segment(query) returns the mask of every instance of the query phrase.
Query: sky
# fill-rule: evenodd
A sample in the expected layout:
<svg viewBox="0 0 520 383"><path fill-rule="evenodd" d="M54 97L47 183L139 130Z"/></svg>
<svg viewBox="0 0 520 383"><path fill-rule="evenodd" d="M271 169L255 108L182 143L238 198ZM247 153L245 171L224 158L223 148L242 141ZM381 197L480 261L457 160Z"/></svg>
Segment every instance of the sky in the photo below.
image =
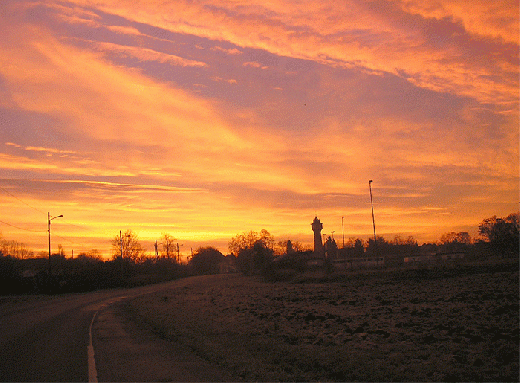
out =
<svg viewBox="0 0 520 383"><path fill-rule="evenodd" d="M412 235L419 243L437 241L443 233L466 231L475 237L480 221L494 215L504 217L519 209L519 8L518 1L458 0L305 0L179 0L168 2L153 0L117 0L25 1L3 0L0 4L0 231L2 238L20 241L35 251L47 250L47 214L58 217L51 222L53 252L60 243L68 255L96 249L110 257L112 238L129 229L135 232L149 252L165 232L178 239L183 255L201 246L214 246L226 253L228 240L240 233L267 229L277 241L290 240L312 245L311 223L316 215L323 223L323 232L342 244L342 238L373 236L369 183L371 179L376 232L387 239Z"/></svg>

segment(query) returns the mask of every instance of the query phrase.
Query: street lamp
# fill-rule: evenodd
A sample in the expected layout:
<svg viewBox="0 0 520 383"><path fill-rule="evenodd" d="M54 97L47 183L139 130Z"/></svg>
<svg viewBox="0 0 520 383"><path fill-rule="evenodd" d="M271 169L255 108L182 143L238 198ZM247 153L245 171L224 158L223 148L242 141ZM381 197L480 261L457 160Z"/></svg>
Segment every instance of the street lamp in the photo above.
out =
<svg viewBox="0 0 520 383"><path fill-rule="evenodd" d="M50 213L49 211L48 214L48 236L49 256L49 265L48 263L49 278L51 275L51 229L50 231L51 226L51 222L53 219L63 217L63 215L61 215L54 217L51 218Z"/></svg>

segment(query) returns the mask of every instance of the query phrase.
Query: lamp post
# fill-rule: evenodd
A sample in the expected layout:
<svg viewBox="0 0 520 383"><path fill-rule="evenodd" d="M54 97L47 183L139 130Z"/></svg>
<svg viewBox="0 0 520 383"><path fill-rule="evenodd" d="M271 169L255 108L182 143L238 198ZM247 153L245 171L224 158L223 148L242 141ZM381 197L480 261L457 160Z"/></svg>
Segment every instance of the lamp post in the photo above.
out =
<svg viewBox="0 0 520 383"><path fill-rule="evenodd" d="M49 211L48 214L48 244L49 250L48 248L49 254L49 261L48 268L49 278L51 275L51 229L50 231L51 226L51 222L53 219L63 217L63 215L61 215L54 217L51 218L50 213Z"/></svg>

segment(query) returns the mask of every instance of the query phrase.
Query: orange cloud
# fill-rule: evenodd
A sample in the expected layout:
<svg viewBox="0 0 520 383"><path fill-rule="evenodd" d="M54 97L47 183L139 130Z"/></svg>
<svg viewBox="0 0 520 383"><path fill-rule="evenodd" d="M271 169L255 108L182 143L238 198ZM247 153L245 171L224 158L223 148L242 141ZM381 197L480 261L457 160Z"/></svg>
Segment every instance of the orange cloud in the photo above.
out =
<svg viewBox="0 0 520 383"><path fill-rule="evenodd" d="M227 54L232 55L239 55L243 53L239 50L235 48L230 49L226 49L219 46L216 46L210 49L217 51L221 51Z"/></svg>
<svg viewBox="0 0 520 383"><path fill-rule="evenodd" d="M176 66L191 67L204 67L208 65L203 62L186 59L178 56L156 51L146 48L118 45L118 44L103 42L105 43L93 43L92 45L98 50L110 52L137 58L141 61L154 61L160 63L165 63Z"/></svg>
<svg viewBox="0 0 520 383"><path fill-rule="evenodd" d="M62 44L42 30L37 33L29 33L35 40L25 42L24 50L14 49L0 43L1 51L2 73L13 90L12 98L19 108L28 111L49 114L65 122L69 133L73 130L101 141L118 140L136 145L160 143L161 147L177 154L171 168L177 173L187 174L207 180L231 181L239 178L243 182L267 183L278 187L287 183L287 176L271 171L265 159L284 147L283 140L267 133L260 133L248 137L240 135L230 128L211 104L188 93L150 80L138 73L115 67L103 61L96 55ZM121 163L121 153L102 153L103 167L99 164L95 166L62 165L61 171L78 174L136 174L140 169L157 167L157 163L146 153L135 153L125 161L127 169L120 170L116 165ZM44 167L48 165L39 163L31 166ZM193 153L199 154L193 162ZM300 181L294 180L295 188ZM260 142L270 142L261 146Z"/></svg>
<svg viewBox="0 0 520 383"><path fill-rule="evenodd" d="M445 0L441 2L428 1L401 1L400 6L404 9L410 12L420 14L425 17L432 17L437 19L450 18L461 21L466 29L475 35L488 36L505 40L507 42L518 44L519 36L519 29L518 16L519 6L517 1L513 0L504 0L491 2L482 0L472 1L471 7L468 7L468 2L461 0Z"/></svg>
<svg viewBox="0 0 520 383"><path fill-rule="evenodd" d="M223 81L228 83L231 84L237 84L237 81L234 79L222 79L224 78L217 76L213 76L215 77L211 77L211 81L212 80L216 82L220 82Z"/></svg>
<svg viewBox="0 0 520 383"><path fill-rule="evenodd" d="M58 166L44 163L37 161L28 159L24 157L20 157L8 155L0 152L0 168L7 169L22 169L20 170L28 169L32 169L45 170L50 171L58 169Z"/></svg>
<svg viewBox="0 0 520 383"><path fill-rule="evenodd" d="M143 35L139 30L133 27L125 26L107 26L108 29L117 33L123 34L134 35L139 35L137 36Z"/></svg>
<svg viewBox="0 0 520 383"><path fill-rule="evenodd" d="M76 153L76 152L68 150L61 150L52 148L38 147L33 147L29 146L24 149L28 151L33 151L49 153L56 154L72 154Z"/></svg>
<svg viewBox="0 0 520 383"><path fill-rule="evenodd" d="M444 2L439 6L424 2L420 5L390 1L364 4L353 2L327 3L320 1L307 2L304 7L295 2L275 2L241 5L231 2L206 2L202 5L190 2L175 2L165 8L164 4L147 1L128 2L120 0L105 0L87 4L138 22L145 23L172 31L206 37L211 39L228 41L240 47L263 49L274 54L318 61L329 65L360 66L376 72L381 71L401 75L419 86L438 91L445 91L472 97L487 102L517 99L518 73L512 68L505 77L496 67L510 64L517 65L517 50L518 42L517 23L508 16L509 23L504 25L503 18L512 9L511 15L518 15L518 5L508 1L507 6L486 5L482 1L469 12L459 2ZM504 35L507 41L515 45L497 55L492 50L502 49L502 44L493 38ZM486 52L471 46L477 39L489 45ZM488 60L475 59L476 54L488 56ZM447 26L453 29L453 33L444 31ZM82 0L77 0L76 4L85 4ZM507 33L511 25L515 26L511 32ZM445 41L439 45L439 38ZM457 20L464 24L459 27Z"/></svg>
<svg viewBox="0 0 520 383"><path fill-rule="evenodd" d="M235 2L173 2L167 5L148 1L76 1L77 7L40 3L42 9L51 5L54 17L66 23L56 27L10 14L0 22L1 107L26 118L19 126L32 126L34 138L3 126L4 153L0 153L0 168L9 171L12 183L23 182L24 191L32 178L75 178L66 182L40 182L31 193L39 207L65 214L73 225L86 225L92 237L109 237L125 227L141 230L147 240L163 230L184 238L226 238L245 230L266 228L275 234L308 233L311 218L317 211L331 233L348 214L349 231L357 236L371 231L366 180L374 178L377 221L382 233L417 232L433 237L435 226L476 225L486 212L516 206L518 177L518 69L513 52L519 43L512 34L498 37L508 21L501 23L481 4L474 15L464 13L451 2L431 7L429 3L391 2L366 3L360 2L269 2L240 4ZM177 40L166 41L140 33L134 22L175 32ZM130 26L112 26L113 15L124 17ZM11 201L4 214L16 213L16 201ZM270 71L247 70L244 66L263 68L268 63ZM150 66L167 72L156 77ZM69 236L78 235L77 228L68 227ZM140 61L136 67L124 67L127 62ZM171 66L179 77L170 80ZM55 144L53 134L64 139ZM465 212L462 219L452 212Z"/></svg>

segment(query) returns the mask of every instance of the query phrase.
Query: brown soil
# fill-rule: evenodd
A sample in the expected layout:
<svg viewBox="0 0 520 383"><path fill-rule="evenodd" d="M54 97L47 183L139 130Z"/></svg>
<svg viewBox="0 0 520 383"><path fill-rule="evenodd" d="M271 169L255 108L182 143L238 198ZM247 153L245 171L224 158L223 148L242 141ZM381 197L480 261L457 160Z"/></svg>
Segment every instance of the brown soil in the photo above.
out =
<svg viewBox="0 0 520 383"><path fill-rule="evenodd" d="M267 283L258 278L235 275L202 276L178 281L171 289L129 301L127 308L146 322L162 337L189 347L199 356L226 370L238 380L290 381L519 381L519 276L517 263L509 270L485 267L423 273L411 272L358 274L350 280L322 283Z"/></svg>

